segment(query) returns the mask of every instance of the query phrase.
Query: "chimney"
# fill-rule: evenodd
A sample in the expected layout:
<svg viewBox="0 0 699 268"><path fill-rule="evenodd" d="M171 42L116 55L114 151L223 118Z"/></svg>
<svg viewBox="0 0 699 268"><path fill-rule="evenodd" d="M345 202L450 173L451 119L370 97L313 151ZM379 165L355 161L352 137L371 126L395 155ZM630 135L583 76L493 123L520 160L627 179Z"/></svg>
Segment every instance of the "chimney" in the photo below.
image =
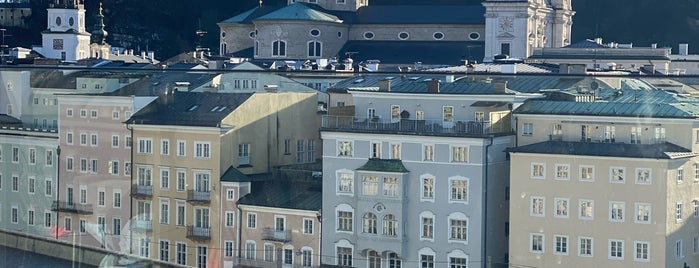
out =
<svg viewBox="0 0 699 268"><path fill-rule="evenodd" d="M507 85L507 80L499 78L498 79L494 79L492 82L493 86L493 91L496 93L506 93Z"/></svg>
<svg viewBox="0 0 699 268"><path fill-rule="evenodd" d="M154 60L154 51L149 51L148 54L148 58L152 60Z"/></svg>
<svg viewBox="0 0 699 268"><path fill-rule="evenodd" d="M652 49L657 49L657 43L652 43L651 46Z"/></svg>
<svg viewBox="0 0 699 268"><path fill-rule="evenodd" d="M684 44L679 44L679 52L678 54L682 56L687 56L688 54L688 44L686 43L682 43Z"/></svg>
<svg viewBox="0 0 699 268"><path fill-rule="evenodd" d="M440 80L436 79L432 79L428 81L427 80L427 85L428 93L433 94L439 93L440 91Z"/></svg>
<svg viewBox="0 0 699 268"><path fill-rule="evenodd" d="M141 57L142 59L146 59L146 52L145 51L141 51Z"/></svg>
<svg viewBox="0 0 699 268"><path fill-rule="evenodd" d="M596 39L595 37L595 42L600 45L604 44L602 43L602 39L601 37L597 37Z"/></svg>
<svg viewBox="0 0 699 268"><path fill-rule="evenodd" d="M446 75L445 80L446 83L453 83L455 79L454 75Z"/></svg>
<svg viewBox="0 0 699 268"><path fill-rule="evenodd" d="M378 81L379 85L379 91L382 92L390 92L391 90L391 80L387 79L383 79Z"/></svg>

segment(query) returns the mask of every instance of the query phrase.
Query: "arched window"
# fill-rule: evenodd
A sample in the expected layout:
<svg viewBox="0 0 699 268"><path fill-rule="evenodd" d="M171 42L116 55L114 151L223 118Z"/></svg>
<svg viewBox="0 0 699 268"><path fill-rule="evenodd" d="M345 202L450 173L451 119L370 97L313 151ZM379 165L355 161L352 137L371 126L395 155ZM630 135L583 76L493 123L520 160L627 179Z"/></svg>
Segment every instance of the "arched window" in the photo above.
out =
<svg viewBox="0 0 699 268"><path fill-rule="evenodd" d="M378 252L374 251L375 250L370 250L368 253L369 268L381 268L381 257Z"/></svg>
<svg viewBox="0 0 699 268"><path fill-rule="evenodd" d="M321 57L322 55L322 43L318 41L311 41L309 42L308 43L308 57Z"/></svg>
<svg viewBox="0 0 699 268"><path fill-rule="evenodd" d="M364 233L373 234L377 234L377 219L376 215L370 212L367 213L363 215L363 231Z"/></svg>
<svg viewBox="0 0 699 268"><path fill-rule="evenodd" d="M272 43L272 56L279 57L285 57L286 55L286 42L281 40L277 40Z"/></svg>
<svg viewBox="0 0 699 268"><path fill-rule="evenodd" d="M227 45L226 43L222 43L221 46L220 53L221 55L225 55L227 52Z"/></svg>
<svg viewBox="0 0 699 268"><path fill-rule="evenodd" d="M387 214L383 219L383 234L387 236L396 236L397 234L397 221L396 217L392 214Z"/></svg>
<svg viewBox="0 0 699 268"><path fill-rule="evenodd" d="M402 267L402 261L395 252L391 252L387 254L389 268L398 268Z"/></svg>

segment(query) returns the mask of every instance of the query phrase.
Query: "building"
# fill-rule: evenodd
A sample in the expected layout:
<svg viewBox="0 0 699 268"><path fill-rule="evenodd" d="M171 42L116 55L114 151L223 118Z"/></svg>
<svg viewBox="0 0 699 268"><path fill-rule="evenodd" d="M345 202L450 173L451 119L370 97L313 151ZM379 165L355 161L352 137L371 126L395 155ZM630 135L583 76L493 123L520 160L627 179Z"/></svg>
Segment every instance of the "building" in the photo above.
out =
<svg viewBox="0 0 699 268"><path fill-rule="evenodd" d="M692 267L698 264L699 240L696 224L699 208L697 199L699 172L697 139L699 135L696 123L699 102L695 98L655 89L636 88L632 89L603 89L585 92L566 90L548 92L547 98L527 101L513 112L517 128L517 145L510 149L510 223L509 258L511 267Z"/></svg>
<svg viewBox="0 0 699 268"><path fill-rule="evenodd" d="M0 2L0 24L3 28L10 27L27 27L26 21L31 15L31 8L29 0L7 0Z"/></svg>
<svg viewBox="0 0 699 268"><path fill-rule="evenodd" d="M353 105L341 107L330 107L321 129L323 144L323 203L322 264L361 267L378 267L384 265L391 267L411 266L434 267L448 263L453 266L503 266L507 261L507 209L509 201L506 194L509 163L503 150L515 143L509 112L525 99L536 95L519 93L505 88L503 83L490 83L463 78L443 83L432 79L384 77L377 87L356 87L347 91L351 96Z"/></svg>
<svg viewBox="0 0 699 268"><path fill-rule="evenodd" d="M120 252L128 252L128 248L120 248L123 241L128 239L128 229L124 229L131 220L131 149L132 145L131 134L123 123L134 113L156 98L152 97L121 94L118 92L103 94L66 94L58 96L58 110L61 156L60 180L56 182L60 191L54 208L58 215L62 232L57 238L85 246L101 247Z"/></svg>
<svg viewBox="0 0 699 268"><path fill-rule="evenodd" d="M140 256L184 265L202 267L208 264L223 266L224 258L220 258L225 241L234 240L220 223L226 218L221 210L226 198L221 191L226 172L232 167L244 174L250 174L270 172L272 165L295 163L297 159L291 152L291 143L300 140L305 152L320 150L318 134L317 92L235 93L228 94L167 91L164 95L135 114L127 121L133 140L132 204L133 218L131 224L132 252Z"/></svg>
<svg viewBox="0 0 699 268"><path fill-rule="evenodd" d="M33 47L34 50L46 58L53 59L59 59L63 61L73 62L90 57L90 36L85 27L85 12L83 0L55 0L50 5L47 16L48 20L47 29L42 34L42 45Z"/></svg>
<svg viewBox="0 0 699 268"><path fill-rule="evenodd" d="M533 47L560 47L569 44L573 12L569 0L545 1L539 0L517 1L486 1L481 5L465 5L453 6L437 5L407 6L403 5L383 6L372 5L365 0L289 0L287 6L260 6L220 22L220 54L239 58L309 60L352 57L356 62L378 60L384 64L442 64L457 65L462 59L492 61L496 55L503 54L519 58L525 58L532 54Z"/></svg>

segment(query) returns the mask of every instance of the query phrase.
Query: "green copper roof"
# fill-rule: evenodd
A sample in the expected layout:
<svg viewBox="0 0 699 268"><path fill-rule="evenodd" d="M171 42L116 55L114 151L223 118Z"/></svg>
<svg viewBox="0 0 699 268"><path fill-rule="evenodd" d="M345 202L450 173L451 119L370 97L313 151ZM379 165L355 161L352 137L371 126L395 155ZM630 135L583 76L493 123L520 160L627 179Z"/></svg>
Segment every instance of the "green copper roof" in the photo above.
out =
<svg viewBox="0 0 699 268"><path fill-rule="evenodd" d="M363 171L375 171L384 172L403 173L407 173L409 172L403 164L401 160L393 159L386 159L370 158L364 165L356 170Z"/></svg>
<svg viewBox="0 0 699 268"><path fill-rule="evenodd" d="M294 20L317 21L333 22L342 23L342 20L337 17L333 15L322 12L314 9L306 5L299 3L295 3L260 17L256 20Z"/></svg>

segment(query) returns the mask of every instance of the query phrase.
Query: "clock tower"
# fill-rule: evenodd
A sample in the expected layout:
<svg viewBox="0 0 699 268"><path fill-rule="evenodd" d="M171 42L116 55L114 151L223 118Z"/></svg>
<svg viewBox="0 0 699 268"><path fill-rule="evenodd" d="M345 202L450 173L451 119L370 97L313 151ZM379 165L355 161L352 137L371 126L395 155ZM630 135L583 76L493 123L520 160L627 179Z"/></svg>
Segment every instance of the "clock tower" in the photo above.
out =
<svg viewBox="0 0 699 268"><path fill-rule="evenodd" d="M570 44L572 17L575 13L572 9L571 0L484 0L486 24L485 29L485 55L484 62L491 62L498 55L506 55L510 57L524 59L531 55L533 48L554 47L562 47Z"/></svg>
<svg viewBox="0 0 699 268"><path fill-rule="evenodd" d="M84 0L55 0L50 3L47 11L48 21L47 29L42 32L42 46L33 48L38 52L47 58L58 59L65 61L72 62L90 57L90 50L89 46L90 40L90 34L86 31L85 24L85 15Z"/></svg>

